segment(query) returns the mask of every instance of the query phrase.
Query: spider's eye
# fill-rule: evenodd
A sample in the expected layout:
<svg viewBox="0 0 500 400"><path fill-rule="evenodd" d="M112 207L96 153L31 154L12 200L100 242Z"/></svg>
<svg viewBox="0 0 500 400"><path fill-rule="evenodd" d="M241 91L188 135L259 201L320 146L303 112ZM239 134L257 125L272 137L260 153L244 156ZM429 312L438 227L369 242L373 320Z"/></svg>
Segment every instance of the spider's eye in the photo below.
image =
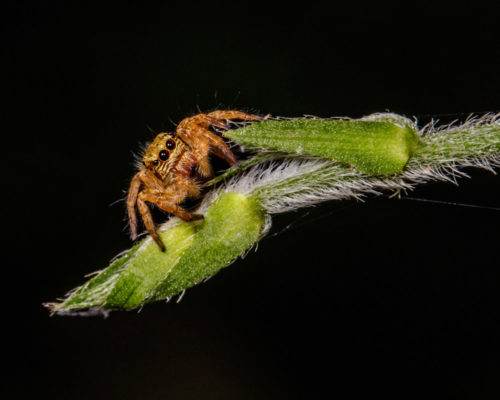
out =
<svg viewBox="0 0 500 400"><path fill-rule="evenodd" d="M157 166L159 162L158 160L154 160L153 163L156 167Z"/></svg>
<svg viewBox="0 0 500 400"><path fill-rule="evenodd" d="M174 140L173 139L169 139L166 141L166 145L167 149L172 150L175 148L176 144Z"/></svg>
<svg viewBox="0 0 500 400"><path fill-rule="evenodd" d="M161 150L159 154L160 159L163 161L167 160L169 156L168 152L165 150Z"/></svg>

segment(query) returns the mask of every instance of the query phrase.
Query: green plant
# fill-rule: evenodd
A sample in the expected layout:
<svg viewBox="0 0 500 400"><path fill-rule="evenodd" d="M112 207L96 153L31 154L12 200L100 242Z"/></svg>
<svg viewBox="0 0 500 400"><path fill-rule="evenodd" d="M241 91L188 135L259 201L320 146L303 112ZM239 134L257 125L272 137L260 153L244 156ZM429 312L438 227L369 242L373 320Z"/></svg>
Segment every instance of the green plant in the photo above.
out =
<svg viewBox="0 0 500 400"><path fill-rule="evenodd" d="M229 138L256 151L256 155L236 168L230 169L209 183L215 187L207 194L196 212L206 215L203 221L185 222L172 218L160 228L160 234L168 250L162 253L150 237L143 239L96 276L69 294L62 302L45 304L52 312L61 314L87 309L100 312L112 310L132 310L150 302L171 298L209 277L247 251L266 233L270 226L270 215L312 205L324 201L352 198L411 190L414 185L434 180L453 180L465 174L460 170L465 167L479 167L491 170L500 164L500 115L488 115L467 120L464 124L437 128L431 124L419 130L413 121L395 114L375 114L358 120L325 120L315 119L269 120L227 132Z"/></svg>

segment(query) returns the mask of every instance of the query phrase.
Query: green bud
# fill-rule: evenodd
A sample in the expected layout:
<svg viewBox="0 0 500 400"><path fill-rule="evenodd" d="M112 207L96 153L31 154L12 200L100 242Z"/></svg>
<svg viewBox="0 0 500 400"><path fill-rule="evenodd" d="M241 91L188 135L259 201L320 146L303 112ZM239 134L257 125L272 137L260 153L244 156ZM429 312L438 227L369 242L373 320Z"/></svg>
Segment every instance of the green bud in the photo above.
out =
<svg viewBox="0 0 500 400"><path fill-rule="evenodd" d="M209 208L203 221L182 222L159 233L166 246L166 251L162 252L154 241L149 237L142 241L73 293L61 303L46 304L54 312L64 312L92 308L104 310L130 310L141 306L146 303L171 297L213 275L251 247L261 235L265 220L265 215L256 201L239 193L226 193L221 195Z"/></svg>
<svg viewBox="0 0 500 400"><path fill-rule="evenodd" d="M255 148L262 148L299 154L323 157L353 166L361 172L371 175L395 174L401 172L407 163L418 142L417 131L409 123L403 124L398 124L388 121L337 120L296 119L280 121L267 121L256 123L240 129L227 131L224 135L238 143Z"/></svg>

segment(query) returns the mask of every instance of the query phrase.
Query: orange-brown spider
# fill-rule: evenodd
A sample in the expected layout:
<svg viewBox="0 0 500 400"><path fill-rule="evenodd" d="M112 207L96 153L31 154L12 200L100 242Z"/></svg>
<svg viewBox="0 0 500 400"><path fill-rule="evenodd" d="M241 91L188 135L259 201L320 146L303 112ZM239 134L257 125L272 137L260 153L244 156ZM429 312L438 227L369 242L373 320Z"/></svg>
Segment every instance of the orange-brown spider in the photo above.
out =
<svg viewBox="0 0 500 400"><path fill-rule="evenodd" d="M208 156L212 153L232 165L238 164L235 156L220 137L208 130L210 126L227 129L228 125L223 121L236 119L247 121L260 121L261 117L240 112L227 110L229 111L216 111L206 114L199 114L182 120L176 129L176 133L160 133L147 148L142 158L142 165L140 171L132 178L127 199L127 208L132 239L137 237L137 218L135 208L136 204L146 228L163 252L166 248L155 229L155 225L147 203L154 204L163 210L175 215L185 221L190 221L204 218L200 215L192 214L178 205L187 197L197 197L200 193L199 185L195 179L196 175L205 178L212 175L212 169Z"/></svg>

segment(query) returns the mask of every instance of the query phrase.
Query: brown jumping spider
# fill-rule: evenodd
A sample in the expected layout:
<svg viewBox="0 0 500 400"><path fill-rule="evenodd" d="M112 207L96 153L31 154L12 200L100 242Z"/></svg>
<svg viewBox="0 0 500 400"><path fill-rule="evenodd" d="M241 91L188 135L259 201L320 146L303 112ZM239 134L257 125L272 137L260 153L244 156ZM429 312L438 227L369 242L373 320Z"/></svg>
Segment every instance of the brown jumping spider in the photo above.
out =
<svg viewBox="0 0 500 400"><path fill-rule="evenodd" d="M155 225L147 203L153 203L161 209L175 215L185 221L191 221L204 218L200 215L192 214L179 205L186 197L197 197L200 193L199 183L194 179L197 175L203 179L212 175L212 168L209 161L209 152L226 161L232 166L237 165L237 160L224 141L220 137L208 130L210 126L226 129L229 127L223 120L261 121L261 117L240 112L227 110L228 111L216 111L206 114L199 114L182 120L176 129L175 133L160 133L147 148L142 158L142 165L139 172L135 174L131 181L127 201L127 207L132 239L137 237L137 218L135 208L136 204L146 228L163 252L165 246L155 229Z"/></svg>

